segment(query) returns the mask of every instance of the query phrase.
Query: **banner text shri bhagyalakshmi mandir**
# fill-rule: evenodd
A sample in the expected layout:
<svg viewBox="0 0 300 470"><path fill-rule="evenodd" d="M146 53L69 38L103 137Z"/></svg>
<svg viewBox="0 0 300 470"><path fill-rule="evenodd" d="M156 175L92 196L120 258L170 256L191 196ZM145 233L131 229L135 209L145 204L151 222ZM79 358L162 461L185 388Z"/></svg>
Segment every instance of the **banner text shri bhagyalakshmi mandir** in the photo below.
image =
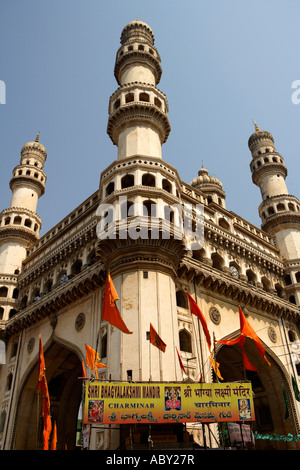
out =
<svg viewBox="0 0 300 470"><path fill-rule="evenodd" d="M143 423L157 423L212 422L241 421L253 421L255 418L251 383L245 382L223 383L199 383L193 384L171 383L119 383L97 382L85 382L84 424L107 424L118 423L122 424Z"/></svg>

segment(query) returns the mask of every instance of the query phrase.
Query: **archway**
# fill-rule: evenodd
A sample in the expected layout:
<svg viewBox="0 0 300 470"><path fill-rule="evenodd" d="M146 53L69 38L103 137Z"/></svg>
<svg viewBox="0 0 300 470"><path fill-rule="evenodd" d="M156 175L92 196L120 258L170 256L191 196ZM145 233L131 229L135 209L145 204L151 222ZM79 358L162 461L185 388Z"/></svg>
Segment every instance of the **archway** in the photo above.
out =
<svg viewBox="0 0 300 470"><path fill-rule="evenodd" d="M284 369L279 359L269 350L265 346L267 358L271 365L270 367L261 357L258 352L254 342L250 339L246 337L245 347L245 351L248 358L259 372L244 370L243 365L241 349L239 345L232 346L222 345L217 352L217 360L220 364L220 372L225 382L230 382L247 380L251 381L254 394L254 399L255 421L252 422L251 427L253 432L257 431L260 434L272 434L285 435L290 434L294 435L298 434L291 390L285 376ZM257 440L254 447L258 450L264 449L285 450L289 449L295 450L295 442L261 440ZM289 418L285 421L285 403L283 393L283 386L288 396L289 406Z"/></svg>
<svg viewBox="0 0 300 470"><path fill-rule="evenodd" d="M78 378L82 376L82 365L77 354L66 347L53 341L48 348L44 348L44 352L46 367L46 374L50 398L51 408L52 425L56 420L57 428L57 450L74 450L76 447L76 436L78 413L82 396L82 383ZM41 398L38 393L37 388L37 362L29 374L23 386L19 396L16 420L15 421L15 439L12 447L16 450L37 450L42 449L42 443L43 423L40 417L41 411Z"/></svg>

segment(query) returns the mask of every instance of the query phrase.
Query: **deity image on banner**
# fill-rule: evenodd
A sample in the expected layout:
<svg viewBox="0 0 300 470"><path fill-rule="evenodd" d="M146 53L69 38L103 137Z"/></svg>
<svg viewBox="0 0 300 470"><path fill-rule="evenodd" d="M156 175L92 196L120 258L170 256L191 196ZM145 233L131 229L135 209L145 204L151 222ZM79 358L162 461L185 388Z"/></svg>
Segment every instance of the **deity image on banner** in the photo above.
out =
<svg viewBox="0 0 300 470"><path fill-rule="evenodd" d="M173 409L176 410L181 410L181 388L179 387L165 387L165 394L164 392L165 398L165 411L168 411Z"/></svg>
<svg viewBox="0 0 300 470"><path fill-rule="evenodd" d="M248 399L239 399L238 402L239 417L241 420L246 419L251 419L251 411L250 400Z"/></svg>
<svg viewBox="0 0 300 470"><path fill-rule="evenodd" d="M89 400L88 407L88 422L93 423L103 423L104 413L104 401L102 400Z"/></svg>

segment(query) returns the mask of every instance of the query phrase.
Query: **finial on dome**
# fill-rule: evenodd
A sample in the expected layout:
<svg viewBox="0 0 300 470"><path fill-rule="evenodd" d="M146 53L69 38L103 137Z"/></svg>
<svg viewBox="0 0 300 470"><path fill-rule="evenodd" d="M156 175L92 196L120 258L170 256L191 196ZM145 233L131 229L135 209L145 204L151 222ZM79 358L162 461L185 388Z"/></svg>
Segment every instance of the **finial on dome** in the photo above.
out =
<svg viewBox="0 0 300 470"><path fill-rule="evenodd" d="M255 127L255 131L259 131L259 129L256 122L254 122Z"/></svg>
<svg viewBox="0 0 300 470"><path fill-rule="evenodd" d="M40 131L39 131L36 137L35 142L39 142L39 137Z"/></svg>

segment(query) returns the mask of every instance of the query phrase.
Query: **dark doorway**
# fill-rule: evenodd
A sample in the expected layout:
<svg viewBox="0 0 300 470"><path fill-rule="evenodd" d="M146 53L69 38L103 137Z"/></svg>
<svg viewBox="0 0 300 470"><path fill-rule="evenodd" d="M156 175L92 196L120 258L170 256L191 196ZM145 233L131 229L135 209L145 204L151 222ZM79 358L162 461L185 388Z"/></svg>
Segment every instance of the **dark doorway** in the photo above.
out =
<svg viewBox="0 0 300 470"><path fill-rule="evenodd" d="M77 354L60 344L53 342L44 352L46 367L46 375L50 397L52 425L56 420L57 428L57 450L72 450L76 449L76 433L79 407L82 397L82 383L79 379L82 375L82 366ZM15 426L16 432L13 448L17 450L25 450L42 449L43 443L43 423L40 417L41 403L41 398L37 389L37 363L26 380L19 397L19 403Z"/></svg>

